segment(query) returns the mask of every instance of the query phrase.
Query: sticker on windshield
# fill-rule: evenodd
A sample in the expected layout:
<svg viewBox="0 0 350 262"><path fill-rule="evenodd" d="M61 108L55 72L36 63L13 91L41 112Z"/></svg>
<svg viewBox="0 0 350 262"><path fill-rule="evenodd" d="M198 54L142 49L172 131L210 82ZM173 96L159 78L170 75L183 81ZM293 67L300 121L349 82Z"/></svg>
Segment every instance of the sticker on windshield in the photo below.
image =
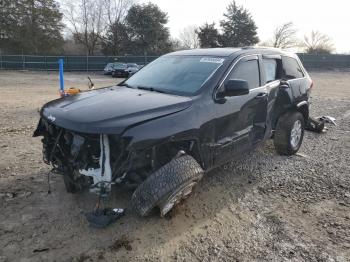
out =
<svg viewBox="0 0 350 262"><path fill-rule="evenodd" d="M200 62L212 63L215 63L222 64L224 60L223 58L206 57L205 57L203 58L202 59L201 57Z"/></svg>

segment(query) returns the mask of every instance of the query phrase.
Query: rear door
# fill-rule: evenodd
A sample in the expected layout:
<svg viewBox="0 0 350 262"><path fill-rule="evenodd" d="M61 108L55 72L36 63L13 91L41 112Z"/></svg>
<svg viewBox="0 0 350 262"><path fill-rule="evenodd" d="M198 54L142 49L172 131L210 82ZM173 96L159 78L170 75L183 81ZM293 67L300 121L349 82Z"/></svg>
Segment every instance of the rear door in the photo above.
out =
<svg viewBox="0 0 350 262"><path fill-rule="evenodd" d="M286 56L282 56L283 70L283 78L287 80L291 89L292 94L294 101L292 102L296 103L308 99L304 96L306 95L306 91L308 88L308 82L303 80L305 80L305 75L301 68L301 67L296 59L292 57Z"/></svg>
<svg viewBox="0 0 350 262"><path fill-rule="evenodd" d="M265 139L272 135L271 134L273 124L276 120L275 118L279 115L278 110L282 112L284 108L280 106L280 108L276 108L276 101L279 93L281 98L285 97L281 93L287 90L280 90L281 80L283 77L283 72L282 59L280 55L261 55L262 67L262 80L264 84L268 94L267 100L266 117L267 115L266 122L266 128ZM284 105L284 101L280 101L280 105Z"/></svg>

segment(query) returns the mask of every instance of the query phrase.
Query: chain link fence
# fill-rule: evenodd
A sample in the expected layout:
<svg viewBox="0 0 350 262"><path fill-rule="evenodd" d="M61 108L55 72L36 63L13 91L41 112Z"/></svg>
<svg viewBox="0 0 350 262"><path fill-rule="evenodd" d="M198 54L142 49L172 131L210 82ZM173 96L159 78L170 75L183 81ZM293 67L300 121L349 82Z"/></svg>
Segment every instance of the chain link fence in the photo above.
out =
<svg viewBox="0 0 350 262"><path fill-rule="evenodd" d="M58 60L63 58L64 62L64 69L67 71L99 71L103 70L107 63L119 62L130 63L136 63L140 65L144 65L152 61L159 56L44 56L22 55L0 55L0 69L23 70L58 70Z"/></svg>
<svg viewBox="0 0 350 262"><path fill-rule="evenodd" d="M25 70L58 70L58 61L60 58L64 59L64 69L67 71L99 71L103 70L106 64L115 62L136 63L140 65L144 65L152 61L158 57L156 56L44 56L22 55L0 55L0 69ZM306 69L333 69L350 68L350 55L322 55L298 54Z"/></svg>
<svg viewBox="0 0 350 262"><path fill-rule="evenodd" d="M298 55L303 64L306 69L350 69L350 55L330 54L307 54L299 53Z"/></svg>

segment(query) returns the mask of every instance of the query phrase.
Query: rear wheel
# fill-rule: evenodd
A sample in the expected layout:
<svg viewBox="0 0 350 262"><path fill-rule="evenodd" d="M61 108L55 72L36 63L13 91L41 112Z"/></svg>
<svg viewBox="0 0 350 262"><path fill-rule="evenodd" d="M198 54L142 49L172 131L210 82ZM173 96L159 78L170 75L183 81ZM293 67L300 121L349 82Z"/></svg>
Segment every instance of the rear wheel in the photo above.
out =
<svg viewBox="0 0 350 262"><path fill-rule="evenodd" d="M141 216L146 216L156 207L160 208L161 217L169 212L172 208L191 193L193 186L203 177L203 170L193 157L185 155L171 160L171 161L149 176L134 192L132 198L132 204L135 211Z"/></svg>
<svg viewBox="0 0 350 262"><path fill-rule="evenodd" d="M304 134L304 130L305 124L303 115L299 112L295 111L293 112L289 112L280 117L277 123L276 129L274 137L274 142L275 148L278 153L282 155L292 155L296 153L299 149L302 143L303 138Z"/></svg>

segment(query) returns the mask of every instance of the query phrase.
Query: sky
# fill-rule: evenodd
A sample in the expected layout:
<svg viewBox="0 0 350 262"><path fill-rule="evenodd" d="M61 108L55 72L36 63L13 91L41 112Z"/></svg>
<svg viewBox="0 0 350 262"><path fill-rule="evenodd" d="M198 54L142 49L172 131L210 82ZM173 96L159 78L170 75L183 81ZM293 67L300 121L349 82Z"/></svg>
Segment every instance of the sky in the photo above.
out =
<svg viewBox="0 0 350 262"><path fill-rule="evenodd" d="M303 38L304 35L309 33L313 30L317 30L331 37L337 53L350 53L350 0L331 0L333 1L317 0L236 0L237 4L242 5L249 10L258 28L258 34L261 41L265 41L272 37L274 29L278 26L287 22L293 22L298 31L299 38ZM207 22L209 23L216 22L217 26L231 0L138 0L139 3L152 2L156 4L164 11L168 13L169 21L168 26L173 37L177 37L182 29L189 25L195 25L199 26Z"/></svg>

